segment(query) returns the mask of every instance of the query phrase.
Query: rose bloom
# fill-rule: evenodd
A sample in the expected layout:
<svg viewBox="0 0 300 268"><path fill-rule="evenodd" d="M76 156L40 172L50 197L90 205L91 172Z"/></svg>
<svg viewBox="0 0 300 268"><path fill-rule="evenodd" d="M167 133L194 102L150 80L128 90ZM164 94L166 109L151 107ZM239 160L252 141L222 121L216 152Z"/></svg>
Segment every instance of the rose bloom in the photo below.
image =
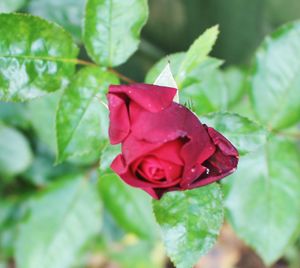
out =
<svg viewBox="0 0 300 268"><path fill-rule="evenodd" d="M156 199L161 198L164 193L170 191L192 189L215 182L235 171L238 161L238 152L235 148L227 139L214 129L203 124L199 120L192 112L182 105L172 101L178 89L146 84L133 84L131 85L111 85L107 96L110 114L109 136L111 144L122 143L122 152L112 162L111 167L127 184L144 190Z"/></svg>

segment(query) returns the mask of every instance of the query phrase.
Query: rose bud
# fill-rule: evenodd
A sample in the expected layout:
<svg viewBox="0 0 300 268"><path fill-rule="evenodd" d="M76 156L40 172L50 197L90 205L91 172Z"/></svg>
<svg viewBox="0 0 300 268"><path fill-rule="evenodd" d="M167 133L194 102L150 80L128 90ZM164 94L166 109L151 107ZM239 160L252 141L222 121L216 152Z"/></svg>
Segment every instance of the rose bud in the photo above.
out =
<svg viewBox="0 0 300 268"><path fill-rule="evenodd" d="M112 144L122 143L122 153L117 156L111 164L111 168L128 184L142 189L156 199L161 198L164 193L170 191L191 189L215 182L235 171L238 161L238 152L228 140L217 131L201 123L194 113L181 104L173 102L177 89L168 87L144 84L133 84L131 85L111 85L107 96L110 114L109 138Z"/></svg>

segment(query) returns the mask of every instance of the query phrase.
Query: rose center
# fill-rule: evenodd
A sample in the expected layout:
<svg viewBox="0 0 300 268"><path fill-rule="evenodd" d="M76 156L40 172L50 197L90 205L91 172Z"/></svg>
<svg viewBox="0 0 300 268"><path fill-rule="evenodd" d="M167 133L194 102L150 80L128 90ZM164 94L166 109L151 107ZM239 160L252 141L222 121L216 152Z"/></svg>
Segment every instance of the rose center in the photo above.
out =
<svg viewBox="0 0 300 268"><path fill-rule="evenodd" d="M165 178L165 172L161 165L161 164L159 161L156 157L149 156L149 157L144 158L142 162L139 164L138 168L138 172L140 175L146 179L155 180L161 180Z"/></svg>

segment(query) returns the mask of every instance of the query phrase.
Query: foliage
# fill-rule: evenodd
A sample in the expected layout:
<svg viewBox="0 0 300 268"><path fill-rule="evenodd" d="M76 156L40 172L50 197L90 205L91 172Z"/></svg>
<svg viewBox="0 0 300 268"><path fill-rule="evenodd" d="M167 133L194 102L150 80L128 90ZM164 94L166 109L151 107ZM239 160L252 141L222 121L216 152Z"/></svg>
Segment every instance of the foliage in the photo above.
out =
<svg viewBox="0 0 300 268"><path fill-rule="evenodd" d="M31 268L48 267L75 267L79 262L87 263L93 254L117 262L123 267L163 267L165 258L161 246L162 241L168 255L178 268L190 268L211 249L217 239L224 220L228 221L238 236L256 251L268 265L277 261L298 238L300 230L300 150L299 145L300 99L299 60L300 22L287 23L265 38L248 66L222 68L223 61L208 55L214 47L219 31L217 26L206 29L186 51L172 54L157 61L148 72L145 79L146 83L154 83L164 69L163 83L179 86L179 100L197 114L202 122L219 130L238 148L241 157L237 172L221 182L189 191L168 193L159 201L153 201L141 191L124 184L109 168L111 161L120 151L120 147L110 145L107 137L108 119L105 94L109 85L132 81L112 67L129 63L141 40L141 31L148 18L148 4L146 0L88 0L82 13L83 1L55 1L33 0L28 2L17 0L3 0L0 5L0 59L0 268L15 259L17 267ZM21 8L62 25L28 14L10 13ZM174 78L165 66L169 63ZM144 48L144 42L136 55ZM67 30L75 37L75 42ZM85 50L90 58L85 57Z"/></svg>

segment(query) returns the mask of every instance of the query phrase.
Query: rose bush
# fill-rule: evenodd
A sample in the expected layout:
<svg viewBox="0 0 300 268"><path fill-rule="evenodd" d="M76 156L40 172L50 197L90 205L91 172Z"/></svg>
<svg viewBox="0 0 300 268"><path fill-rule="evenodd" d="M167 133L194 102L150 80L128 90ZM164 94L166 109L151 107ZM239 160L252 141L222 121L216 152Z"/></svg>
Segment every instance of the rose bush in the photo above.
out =
<svg viewBox="0 0 300 268"><path fill-rule="evenodd" d="M236 169L238 161L238 152L235 148L227 139L214 129L203 124L199 120L191 111L181 104L172 101L178 89L146 84L134 84L132 85L113 85L109 87L108 98L110 117L109 137L112 144L122 143L122 153L117 156L111 165L112 169L129 185L140 188L150 194L153 198L158 199L166 192L170 191L191 189L212 183L230 174Z"/></svg>

